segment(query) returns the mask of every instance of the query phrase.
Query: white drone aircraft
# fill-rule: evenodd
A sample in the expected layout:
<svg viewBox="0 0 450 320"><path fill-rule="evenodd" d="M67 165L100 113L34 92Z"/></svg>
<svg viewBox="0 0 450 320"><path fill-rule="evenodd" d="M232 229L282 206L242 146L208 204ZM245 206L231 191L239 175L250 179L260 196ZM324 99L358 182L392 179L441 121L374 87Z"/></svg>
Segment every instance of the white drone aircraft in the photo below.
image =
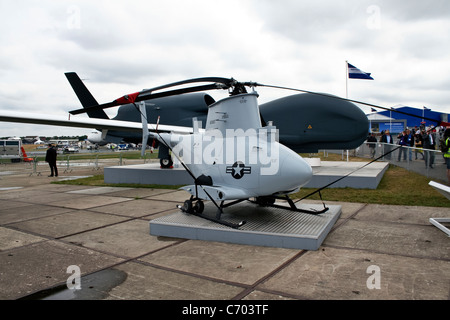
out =
<svg viewBox="0 0 450 320"><path fill-rule="evenodd" d="M277 130L269 121L269 126L262 127L257 99L258 95L254 90L248 94L244 86L255 87L257 83L241 83L228 78L226 83L215 83L214 88L229 88L230 96L214 103L209 106L205 129L200 128L201 124L194 117L192 129L188 134L179 128L178 133L158 132L153 128L153 132L149 131L144 103L137 106L138 96L150 97L143 92L125 96L110 103L93 107L97 109L131 102L140 110L142 119L143 145L146 145L149 137L157 140L168 148L176 158L193 178L193 184L181 188L191 193L190 199L185 201L183 206L177 206L183 211L234 228L242 226L244 221L237 224L222 220L223 208L254 197L259 205L274 206L277 198L286 199L290 206L286 209L315 214L326 212L328 208L319 211L299 210L287 195L296 192L312 178L312 168L301 156L277 141ZM218 209L215 217L202 215L204 208L203 200L211 200ZM205 81L201 77L188 82ZM156 89L148 89L149 93ZM225 204L229 199L233 202Z"/></svg>
<svg viewBox="0 0 450 320"><path fill-rule="evenodd" d="M237 225L221 220L222 209L230 204L225 205L225 200L236 200L232 204L251 198L256 198L257 203L264 205L273 205L277 197L283 196L297 191L312 179L312 170L310 165L299 155L276 140L276 128L272 126L262 127L258 107L256 92L239 94L220 100L209 107L205 130L200 130L194 119L193 134L185 135L166 133L149 133L149 135L169 147L175 157L179 160L194 179L194 184L181 188L192 194L190 199L185 201L184 206L178 206L182 211L200 216L232 227L241 226L243 222ZM215 218L209 218L201 215L204 208L203 200L210 200L218 207L218 213ZM291 209L298 210L292 202Z"/></svg>

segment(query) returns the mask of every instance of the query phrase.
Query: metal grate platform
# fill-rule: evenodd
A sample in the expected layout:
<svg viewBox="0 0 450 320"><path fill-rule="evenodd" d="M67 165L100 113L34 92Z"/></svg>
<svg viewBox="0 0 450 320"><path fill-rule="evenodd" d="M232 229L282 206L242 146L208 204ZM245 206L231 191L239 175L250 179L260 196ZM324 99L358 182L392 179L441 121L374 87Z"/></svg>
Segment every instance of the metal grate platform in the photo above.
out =
<svg viewBox="0 0 450 320"><path fill-rule="evenodd" d="M319 215L306 214L278 208L268 207L262 207L249 202L242 202L231 207L225 208L221 219L236 223L245 220L247 223L238 229L234 229L179 211L150 221L150 234L156 236L163 236L196 240L201 240L253 245L297 249L314 250L318 249L341 214L341 206L332 205L327 212ZM299 209L314 209L319 210L324 209L322 205L304 203L296 205ZM212 204L208 203L203 214L215 215L217 209Z"/></svg>

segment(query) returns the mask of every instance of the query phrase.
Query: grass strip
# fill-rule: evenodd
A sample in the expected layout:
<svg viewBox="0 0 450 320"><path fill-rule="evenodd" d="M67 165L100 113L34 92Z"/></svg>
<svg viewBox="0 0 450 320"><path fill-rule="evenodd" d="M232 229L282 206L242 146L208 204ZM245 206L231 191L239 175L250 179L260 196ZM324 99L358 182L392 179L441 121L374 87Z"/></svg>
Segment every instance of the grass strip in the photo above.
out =
<svg viewBox="0 0 450 320"><path fill-rule="evenodd" d="M325 189L321 193L324 201L333 201L350 202L393 205L416 206L450 207L450 201L440 194L435 189L428 185L429 178L396 166L390 165L388 169L385 173L377 189L330 188ZM109 184L105 183L103 174L79 179L53 182L51 183L60 184L80 185L93 186L109 186L139 188L168 189L178 189L183 185L165 185L151 184L147 185L139 184ZM290 195L292 199L299 199L307 195L315 190L314 188L303 188L297 193ZM319 194L316 194L307 199L320 200Z"/></svg>

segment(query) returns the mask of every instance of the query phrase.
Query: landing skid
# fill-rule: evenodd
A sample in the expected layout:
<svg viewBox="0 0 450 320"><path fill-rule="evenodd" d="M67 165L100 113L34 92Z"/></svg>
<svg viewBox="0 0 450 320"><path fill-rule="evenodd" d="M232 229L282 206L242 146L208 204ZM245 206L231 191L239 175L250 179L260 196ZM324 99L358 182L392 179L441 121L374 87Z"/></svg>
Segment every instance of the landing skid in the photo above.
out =
<svg viewBox="0 0 450 320"><path fill-rule="evenodd" d="M223 212L223 208L228 207L234 204L241 202L245 200L239 200L229 203L225 205L223 200L220 205L220 206L216 204L218 210L216 214L216 217L212 217L207 215L203 215L204 205L202 200L191 196L192 197L184 202L183 206L177 204L177 208L186 213L191 214L196 216L219 224L236 229L244 225L247 221L242 221L238 223L234 223L220 219Z"/></svg>
<svg viewBox="0 0 450 320"><path fill-rule="evenodd" d="M266 206L270 207L279 208L296 212L305 213L307 214L318 215L326 212L330 209L324 205L324 209L320 210L311 210L301 209L297 208L295 204L290 197L286 195L285 197L272 196L264 197L257 198L256 201L251 202L256 203L262 206ZM288 201L289 207L274 204L277 199L284 200Z"/></svg>
<svg viewBox="0 0 450 320"><path fill-rule="evenodd" d="M217 205L218 210L215 218L207 215L203 215L204 205L203 201L193 196L192 197L184 202L183 206L177 204L177 208L186 213L191 214L204 219L230 227L236 229L244 225L247 221L242 221L238 223L234 223L220 219L223 212L223 208L229 207L236 204L244 201L248 201L264 206L278 208L291 211L303 213L316 215L321 214L326 212L330 209L324 205L324 209L320 210L309 210L301 209L297 208L294 202L288 196L282 197L270 196L272 197L258 197L255 202L248 199L241 199L225 204L223 200L218 206L215 202L216 207ZM289 207L275 204L276 199L287 200Z"/></svg>

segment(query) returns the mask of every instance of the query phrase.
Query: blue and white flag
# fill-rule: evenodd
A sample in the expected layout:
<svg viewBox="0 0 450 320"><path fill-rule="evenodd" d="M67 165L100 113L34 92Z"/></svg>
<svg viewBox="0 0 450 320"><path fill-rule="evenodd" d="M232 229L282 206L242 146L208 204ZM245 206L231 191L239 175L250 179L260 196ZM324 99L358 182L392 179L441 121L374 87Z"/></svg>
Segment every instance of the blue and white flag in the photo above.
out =
<svg viewBox="0 0 450 320"><path fill-rule="evenodd" d="M347 63L348 65L348 77L352 79L360 79L375 80L370 76L371 74L372 73L367 73L362 71L349 63Z"/></svg>

